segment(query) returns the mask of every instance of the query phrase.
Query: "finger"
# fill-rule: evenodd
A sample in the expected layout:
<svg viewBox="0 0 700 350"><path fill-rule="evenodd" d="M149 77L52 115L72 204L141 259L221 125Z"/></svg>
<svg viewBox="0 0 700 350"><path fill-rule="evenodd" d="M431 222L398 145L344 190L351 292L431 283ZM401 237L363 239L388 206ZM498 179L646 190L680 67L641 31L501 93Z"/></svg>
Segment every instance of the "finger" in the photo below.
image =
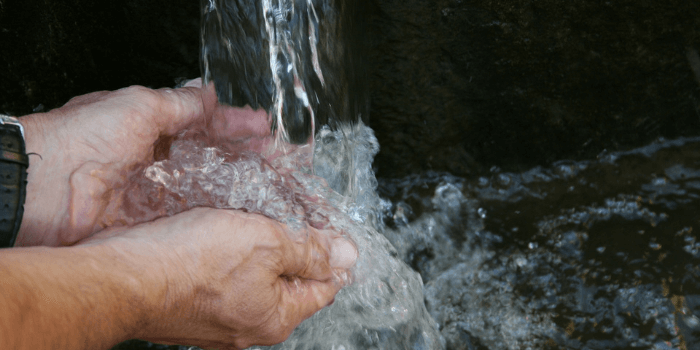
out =
<svg viewBox="0 0 700 350"><path fill-rule="evenodd" d="M203 86L202 91L202 98L204 106L205 114L210 119L218 107L218 99L216 93L214 84L211 82L205 86Z"/></svg>
<svg viewBox="0 0 700 350"><path fill-rule="evenodd" d="M196 122L204 123L204 103L202 97L202 89L192 86L189 86L177 89L164 89L154 90L158 98L158 107L154 116L155 122L160 134L171 135L175 134Z"/></svg>
<svg viewBox="0 0 700 350"><path fill-rule="evenodd" d="M197 78L192 80L191 80L186 83L185 83L183 87L187 87L202 88L202 80L201 78Z"/></svg>
<svg viewBox="0 0 700 350"><path fill-rule="evenodd" d="M343 269L347 270L353 267L355 264L359 254L357 249L351 241L342 237L336 237L331 244L331 254L329 262L332 268L339 269Z"/></svg>
<svg viewBox="0 0 700 350"><path fill-rule="evenodd" d="M212 125L216 130L220 131L222 135L230 139L240 139L252 137L262 138L270 135L271 131L270 127L270 123L267 112L263 109L254 110L248 105L241 107L220 106L214 114Z"/></svg>
<svg viewBox="0 0 700 350"><path fill-rule="evenodd" d="M292 242L285 244L286 250L284 253L284 264L282 274L286 276L319 281L327 281L333 278L333 271L330 262L330 257L331 247L328 240L318 234L316 230L312 228L308 228L310 233L306 240L302 243Z"/></svg>
<svg viewBox="0 0 700 350"><path fill-rule="evenodd" d="M288 289L289 293L290 303L289 308L295 312L288 313L287 324L295 327L302 322L323 308L332 304L336 295L342 287L340 284L333 282L323 282L311 280L303 280L303 287L295 290Z"/></svg>
<svg viewBox="0 0 700 350"><path fill-rule="evenodd" d="M210 83L205 88L203 92L203 98L206 114L210 117L209 124L209 128L216 133L218 137L225 138L230 141L251 138L263 138L271 135L270 119L268 113L262 108L255 110L248 105L241 107L236 107L225 105L219 105L215 89L214 84Z"/></svg>

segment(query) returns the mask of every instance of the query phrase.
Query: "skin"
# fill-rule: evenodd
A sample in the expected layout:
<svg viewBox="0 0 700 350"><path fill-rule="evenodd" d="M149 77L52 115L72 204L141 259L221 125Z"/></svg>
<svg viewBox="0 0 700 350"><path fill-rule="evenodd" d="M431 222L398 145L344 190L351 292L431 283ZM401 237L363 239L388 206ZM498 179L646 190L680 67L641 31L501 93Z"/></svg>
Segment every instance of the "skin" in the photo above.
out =
<svg viewBox="0 0 700 350"><path fill-rule="evenodd" d="M98 92L74 98L61 108L46 113L23 117L28 152L40 153L41 159L31 156L25 213L16 248L0 251L0 306L0 344L11 349L61 348L80 349L108 348L123 340L138 338L165 343L194 345L207 348L239 349L255 345L270 345L284 341L299 323L332 302L356 258L357 249L337 233L319 232L309 226L307 241L292 242L285 226L263 216L228 210L198 208L176 215L129 227L114 227L97 231L94 224L136 165L153 159L154 145L161 136L173 135L192 125L238 125L239 134L218 135L242 144L259 144L270 134L239 131L249 124L257 131L266 120L264 112L219 107L209 97L211 89L203 89L195 82L184 88L155 90L133 87L111 92ZM232 120L246 117L248 122Z"/></svg>
<svg viewBox="0 0 700 350"><path fill-rule="evenodd" d="M27 152L37 154L31 155L24 217L15 246L47 245L52 246L70 245L102 229L96 225L109 202L118 200L119 192L133 169L140 163L153 161L154 145L160 137L173 136L189 126L207 125L219 142L227 141L245 148L259 151L258 146L270 139L267 115L264 111L253 111L249 108L219 107L212 85L203 90L199 79L184 88L151 90L140 86L135 86L111 92L96 92L73 98L64 106L46 113L31 114L20 119L26 130Z"/></svg>

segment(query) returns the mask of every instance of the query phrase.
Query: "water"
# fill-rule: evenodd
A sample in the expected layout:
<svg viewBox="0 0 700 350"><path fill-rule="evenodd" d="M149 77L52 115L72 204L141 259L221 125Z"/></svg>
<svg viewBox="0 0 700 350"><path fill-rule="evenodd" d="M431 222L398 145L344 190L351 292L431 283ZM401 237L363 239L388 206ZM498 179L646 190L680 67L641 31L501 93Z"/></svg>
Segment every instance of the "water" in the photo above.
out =
<svg viewBox="0 0 700 350"><path fill-rule="evenodd" d="M327 128L321 129L313 145L299 147L284 155L269 159L252 152L230 153L221 148L211 146L205 132L193 130L183 133L172 144L168 159L156 162L143 168L125 191L126 204L117 209L109 208L102 224L117 223L132 224L174 214L199 206L241 210L261 214L287 224L292 230L297 241L306 239L306 227L312 226L324 232L339 232L354 242L360 254L350 276L341 276L349 285L339 292L333 305L324 309L298 327L288 341L272 348L282 349L443 349L444 345L435 322L428 313L423 302L423 286L420 276L400 259L397 252L387 239L377 231L383 227L382 211L388 204L376 195L377 182L371 168L371 162L379 147L371 129L361 123L334 132ZM326 175L326 179L315 175Z"/></svg>
<svg viewBox="0 0 700 350"><path fill-rule="evenodd" d="M495 168L489 173L469 179L434 173L400 179L380 180L380 193L393 201L387 220L389 227L384 232L404 260L421 273L425 284L425 297L428 310L438 323L449 349L700 349L699 245L695 228L698 223L700 185L700 138L687 138L669 141L661 140L648 146L627 152L603 153L596 160L576 162L566 161L520 173L507 173Z"/></svg>
<svg viewBox="0 0 700 350"><path fill-rule="evenodd" d="M202 1L202 62L205 81L214 81L220 102L231 105L261 107L271 112L273 129L284 139L301 144L316 134L313 152L305 145L287 156L268 161L256 154L231 154L204 141L196 132L184 135L172 145L170 159L150 165L130 190L131 209L105 221L133 223L203 205L257 212L289 224L303 240L305 225L342 230L358 247L361 255L354 270L355 282L340 292L335 303L302 324L286 342L272 348L286 349L700 349L700 313L699 280L700 244L696 231L700 190L700 138L664 140L627 152L605 153L590 161L564 161L520 173L508 173L496 168L468 179L444 173L423 173L400 179L379 179L378 194L370 163L378 148L369 128L348 122L366 117L366 98L355 59L360 51L352 39L360 30L341 33L333 29L347 28L355 12L342 1L270 1L250 2L207 0ZM333 128L317 130L327 123Z"/></svg>
<svg viewBox="0 0 700 350"><path fill-rule="evenodd" d="M628 152L604 153L592 161L565 161L519 173L503 172L496 168L473 178L461 178L445 173L427 173L400 179L374 179L370 161L379 148L369 128L359 125L334 132L324 127L316 137L313 169L327 180L311 175L310 146L269 162L254 154L233 155L198 142L197 133L186 134L173 143L170 159L148 166L135 184L149 199L141 202L138 221L181 211L196 205L212 205L258 212L302 228L304 222L320 227L342 229L357 245L361 254L354 272L356 282L339 293L335 303L302 324L287 341L272 349L695 349L700 346L700 242L697 235L700 187L700 137L664 140ZM154 211L156 201L166 203L165 210Z"/></svg>
<svg viewBox="0 0 700 350"><path fill-rule="evenodd" d="M270 0L250 1L228 0L201 0L202 17L201 22L201 57L202 75L205 83L214 82L220 103L233 106L249 105L255 109L264 108L272 117L272 128L279 131L279 136L297 144L304 144L320 126L329 125L334 131L342 125L360 120L368 122L369 100L366 77L366 40L364 12L368 6L368 0Z"/></svg>

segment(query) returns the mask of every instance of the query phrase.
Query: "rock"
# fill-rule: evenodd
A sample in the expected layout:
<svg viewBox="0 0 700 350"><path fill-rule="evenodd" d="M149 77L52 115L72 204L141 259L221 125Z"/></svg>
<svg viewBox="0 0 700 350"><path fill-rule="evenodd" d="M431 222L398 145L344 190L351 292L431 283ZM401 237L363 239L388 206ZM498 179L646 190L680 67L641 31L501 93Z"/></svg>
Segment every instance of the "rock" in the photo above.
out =
<svg viewBox="0 0 700 350"><path fill-rule="evenodd" d="M199 76L198 56L199 52L199 5L197 1L177 0L125 0L109 2L98 2L82 0L5 0L0 3L0 92L0 112L21 115L27 114L41 104L48 110L61 106L73 96L101 90L112 90L136 84L157 87L174 86L176 78L193 78Z"/></svg>
<svg viewBox="0 0 700 350"><path fill-rule="evenodd" d="M398 177L425 169L464 174L495 165L504 169L518 170L563 159L593 158L605 149L612 151L644 145L661 136L669 138L685 135L697 135L700 130L700 67L700 60L692 59L700 49L700 3L684 1L625 0L612 2L570 1L501 1L446 0L430 1L377 0L381 11L374 22L376 36L371 50L373 63L371 127L375 129L382 149L375 162L380 176Z"/></svg>

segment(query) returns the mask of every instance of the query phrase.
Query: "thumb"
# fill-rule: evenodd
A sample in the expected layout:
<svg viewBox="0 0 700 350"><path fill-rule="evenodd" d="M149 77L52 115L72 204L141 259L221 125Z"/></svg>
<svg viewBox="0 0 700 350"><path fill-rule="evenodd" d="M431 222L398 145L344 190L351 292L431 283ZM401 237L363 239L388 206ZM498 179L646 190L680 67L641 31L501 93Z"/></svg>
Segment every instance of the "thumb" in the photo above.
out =
<svg viewBox="0 0 700 350"><path fill-rule="evenodd" d="M288 293L290 302L293 306L290 308L295 311L287 314L294 319L285 320L288 324L297 325L323 308L330 305L334 302L336 294L341 290L342 284L332 281L328 281L324 282L312 280L300 280L301 285L293 289L285 289Z"/></svg>
<svg viewBox="0 0 700 350"><path fill-rule="evenodd" d="M158 107L154 116L155 121L160 134L173 135L184 129L194 123L204 123L204 111L203 90L201 86L201 79L197 87L196 80L190 82L184 87L176 89L171 89L167 88L154 90L158 98Z"/></svg>
<svg viewBox="0 0 700 350"><path fill-rule="evenodd" d="M354 265L359 254L353 243L347 239L339 236L335 232L319 231L309 226L309 235L303 243L296 242L286 245L287 250L284 254L284 271L281 273L286 276L297 277L304 279L320 281L328 281L332 279L336 276L338 271L349 271Z"/></svg>
<svg viewBox="0 0 700 350"><path fill-rule="evenodd" d="M102 164L94 162L87 162L71 174L69 178L70 188L70 192L69 213L68 217L72 231L66 237L62 237L63 241L62 244L71 244L89 236L96 231L96 223L98 219L103 213L109 201L110 190L116 183L120 182L120 177L116 174L110 171L105 171Z"/></svg>

